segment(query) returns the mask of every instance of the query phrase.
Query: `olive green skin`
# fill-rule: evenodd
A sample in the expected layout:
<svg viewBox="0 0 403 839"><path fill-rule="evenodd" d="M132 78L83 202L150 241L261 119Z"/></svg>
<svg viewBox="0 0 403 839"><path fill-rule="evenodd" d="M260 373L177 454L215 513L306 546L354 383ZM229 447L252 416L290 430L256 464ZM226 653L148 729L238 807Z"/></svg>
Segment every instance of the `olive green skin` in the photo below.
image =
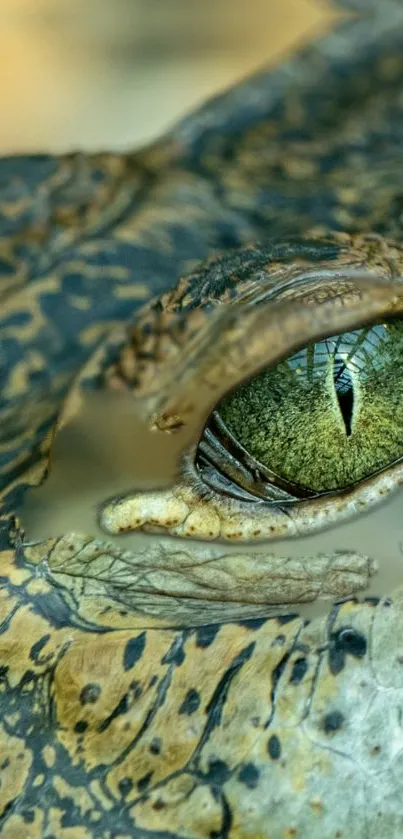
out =
<svg viewBox="0 0 403 839"><path fill-rule="evenodd" d="M399 640L403 614L401 594L375 602L344 602L309 624L279 608L277 616L231 621L182 626L144 616L127 606L119 609L111 595L68 584L68 558L83 548L68 534L56 557L67 563L57 575L52 566L52 547L45 543L32 551L23 543L14 515L27 487L38 482L48 451L47 436L77 373L115 324L132 322L140 305L178 285L174 303L163 297L159 309L208 312L212 299L236 298L238 287L262 261L297 259L309 249L317 261L341 258L344 237L329 234L378 234L394 240L399 253L402 239L403 149L403 9L398 2L357 3L343 4L366 14L347 22L279 67L261 73L206 106L180 124L158 144L139 153L5 158L0 161L0 482L1 497L0 740L0 831L5 838L134 839L271 839L400 838L403 831L401 724L403 681ZM225 258L192 273L200 261L219 251ZM98 371L86 385L102 387L105 377ZM261 248L245 247L261 239Z"/></svg>

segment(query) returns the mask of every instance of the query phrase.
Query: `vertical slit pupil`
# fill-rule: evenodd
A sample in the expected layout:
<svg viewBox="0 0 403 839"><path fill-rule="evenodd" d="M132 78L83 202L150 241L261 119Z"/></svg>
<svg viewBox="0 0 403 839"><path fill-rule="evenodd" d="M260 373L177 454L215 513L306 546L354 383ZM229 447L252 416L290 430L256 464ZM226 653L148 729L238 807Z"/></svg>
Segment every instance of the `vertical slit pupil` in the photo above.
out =
<svg viewBox="0 0 403 839"><path fill-rule="evenodd" d="M344 362L339 359L335 358L333 370L334 376L334 383L339 406L345 426L347 438L352 435L352 426L354 402L354 391L353 382L348 368Z"/></svg>
<svg viewBox="0 0 403 839"><path fill-rule="evenodd" d="M354 401L354 395L353 388L351 385L348 389L342 392L336 391L340 409L344 421L347 437L351 436L352 430L353 405Z"/></svg>

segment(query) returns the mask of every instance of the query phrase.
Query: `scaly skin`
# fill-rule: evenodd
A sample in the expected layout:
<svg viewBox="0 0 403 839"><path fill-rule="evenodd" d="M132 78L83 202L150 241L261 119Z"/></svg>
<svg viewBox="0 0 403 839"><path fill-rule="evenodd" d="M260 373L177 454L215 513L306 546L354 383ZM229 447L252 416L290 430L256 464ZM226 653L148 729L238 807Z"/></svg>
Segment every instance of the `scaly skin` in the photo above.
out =
<svg viewBox="0 0 403 839"><path fill-rule="evenodd" d="M0 823L2 836L72 839L248 839L334 839L343 837L400 839L403 832L402 725L403 678L400 642L403 596L359 603L350 598L309 623L290 615L290 606L324 593L344 597L365 587L373 570L370 559L350 554L276 561L251 543L281 534L286 519L279 514L202 494L192 471L192 454L205 419L226 389L300 344L402 310L403 8L395 2L356 2L344 6L366 9L367 17L349 21L282 67L258 75L188 118L159 144L138 154L1 159L0 164L0 490L1 494L0 743ZM160 528L142 554L123 550L118 539L102 542L72 533L29 547L12 516L26 488L43 480L57 415L61 426L78 410L83 387L130 389L140 417L163 435L176 428L184 455L176 484L169 490L111 502L103 508L103 525L107 530ZM305 509L294 521L294 533L310 527L315 516L326 522L348 514L351 505L366 504L402 478L400 464L353 495ZM235 553L218 538L245 542L245 553ZM373 279L349 276L350 267L373 272ZM202 545L185 538L196 534L209 541ZM163 540L161 527L182 541ZM283 292L288 279L293 293L286 299Z"/></svg>

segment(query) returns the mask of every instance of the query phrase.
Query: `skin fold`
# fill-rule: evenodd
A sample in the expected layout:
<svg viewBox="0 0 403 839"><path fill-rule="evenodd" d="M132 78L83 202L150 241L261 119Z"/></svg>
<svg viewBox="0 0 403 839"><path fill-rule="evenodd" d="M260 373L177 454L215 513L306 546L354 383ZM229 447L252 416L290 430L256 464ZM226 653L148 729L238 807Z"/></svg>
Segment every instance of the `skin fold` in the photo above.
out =
<svg viewBox="0 0 403 839"><path fill-rule="evenodd" d="M400 456L390 449L391 463L377 459L399 385L399 323L403 317L402 264L403 9L399 2L343 4L349 14L333 31L282 64L256 75L187 118L154 146L135 154L45 156L0 159L0 836L62 839L303 839L402 837L402 590L365 596L381 561L379 540L368 536L387 496L397 521L403 472ZM370 416L375 434L367 433L369 473L310 489L303 458L299 473L254 473L249 455L228 456L208 432L213 412L232 399L236 413L241 388L276 370L283 388L282 364L329 337L392 323L392 363L383 343L372 350L378 376L377 416ZM95 495L88 495L86 517L74 516L62 531L56 515L56 493L41 503L58 474L58 446L68 433L79 464L93 459ZM325 612L309 620L297 614L304 604L328 597ZM59 508L67 522L69 499L67 481L60 474ZM398 551L399 523L389 531L387 552ZM28 493L38 512L27 521L21 505ZM312 416L307 410L301 445L311 442ZM361 546L348 529L358 522L365 534ZM357 401L365 390L365 375L353 382ZM321 412L337 411L329 388ZM328 532L327 548L316 548L312 539ZM84 482L76 481L75 503L84 498ZM261 422L270 453L270 422ZM373 377L368 405L375 405ZM78 432L84 416L88 438Z"/></svg>

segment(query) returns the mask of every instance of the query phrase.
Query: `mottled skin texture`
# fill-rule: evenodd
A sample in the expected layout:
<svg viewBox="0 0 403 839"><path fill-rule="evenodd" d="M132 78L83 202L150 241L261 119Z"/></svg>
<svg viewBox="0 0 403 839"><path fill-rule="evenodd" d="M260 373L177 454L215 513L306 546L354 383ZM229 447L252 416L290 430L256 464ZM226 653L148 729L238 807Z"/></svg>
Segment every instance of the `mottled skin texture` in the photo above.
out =
<svg viewBox="0 0 403 839"><path fill-rule="evenodd" d="M198 429L222 392L273 359L278 347L285 353L322 332L333 333L401 309L403 174L403 10L397 2L343 4L367 15L347 23L282 67L259 75L187 119L157 146L135 155L6 158L0 161L0 488L1 492L0 747L0 835L49 839L283 839L400 838L403 832L402 594L377 602L343 602L307 625L286 607L322 590L346 594L368 581L365 561L360 582L353 583L358 558L333 558L325 573L320 561L275 570L273 586L259 599L264 581L246 546L244 560L234 559L224 545L215 578L209 581L210 558L203 564L190 540L177 554L154 539L145 555L125 555L116 539L109 547L72 534L28 547L12 517L25 489L43 478L52 427L79 370L83 371L72 392L75 400L81 387L131 388L141 416L163 434L174 427L184 437L183 450L189 457L196 437L184 434L194 418ZM185 460L167 506L146 498L136 525L141 499L131 502L129 527L162 527L179 536L203 534L211 540L254 538L253 508L200 496ZM269 295L275 284L316 269L316 280L293 286L293 297L273 302ZM361 285L348 278L334 283L335 272L354 266L375 270L377 282ZM141 304L165 291L162 300L141 311L130 332L105 339L113 326L132 323ZM103 523L111 532L125 526L127 510L113 504ZM282 517L260 509L255 520L278 534ZM402 475L397 471L380 486L367 488L364 505ZM327 509L327 517L343 515L343 499ZM201 260L220 251L225 259L195 268ZM234 255L226 252L259 239L263 243ZM61 419L78 408L71 400ZM307 235L306 243L283 241ZM228 596L235 578L240 588Z"/></svg>

